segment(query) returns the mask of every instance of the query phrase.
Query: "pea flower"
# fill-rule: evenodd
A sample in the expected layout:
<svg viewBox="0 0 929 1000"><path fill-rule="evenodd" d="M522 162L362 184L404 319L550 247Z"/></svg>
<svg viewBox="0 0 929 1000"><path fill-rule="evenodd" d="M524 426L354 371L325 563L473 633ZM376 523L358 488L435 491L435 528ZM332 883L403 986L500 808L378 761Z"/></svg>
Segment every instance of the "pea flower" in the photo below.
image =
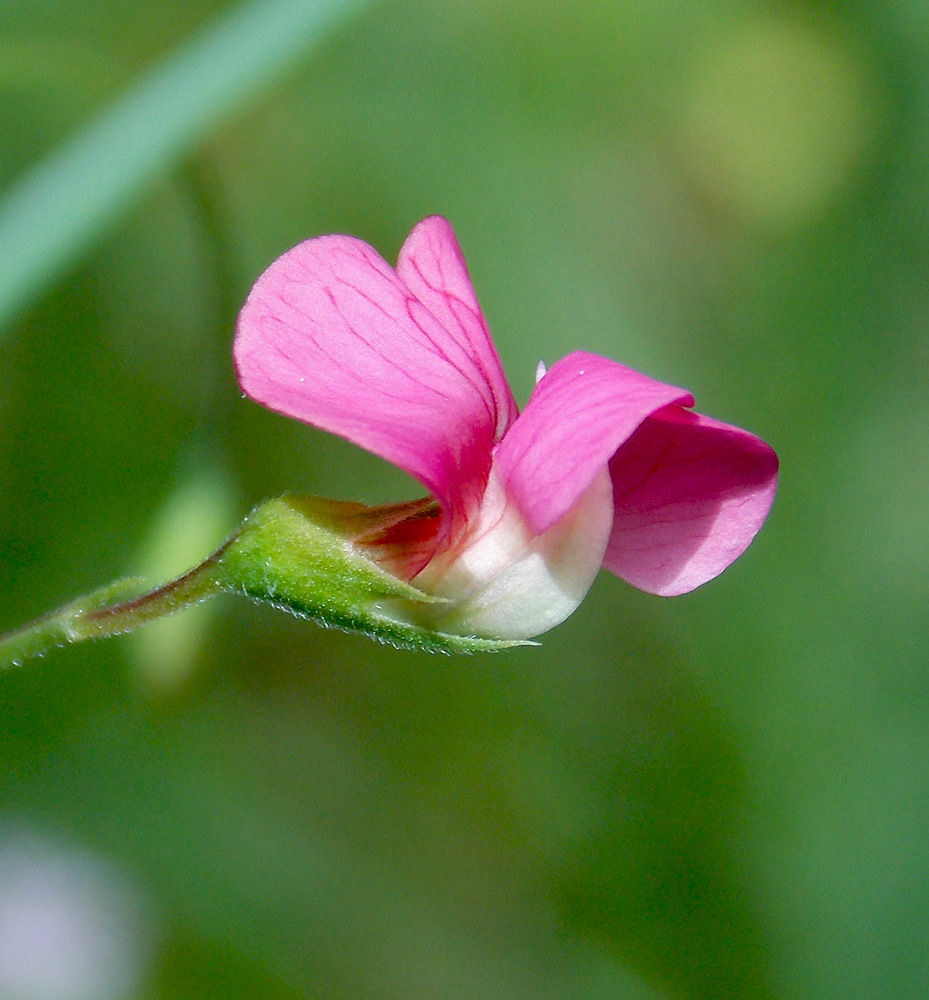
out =
<svg viewBox="0 0 929 1000"><path fill-rule="evenodd" d="M597 355L576 351L544 370L524 411L519 413L472 286L461 250L448 220L433 215L413 228L393 269L366 242L336 234L304 241L274 262L256 282L239 316L233 357L244 393L271 409L347 439L401 468L427 488L430 498L385 508L383 516L362 519L352 545L383 569L439 600L426 604L403 603L380 610L447 633L517 640L535 636L562 622L580 603L601 566L641 589L662 596L682 595L716 576L744 551L766 518L776 489L777 459L770 446L746 430L694 413L692 395Z"/></svg>

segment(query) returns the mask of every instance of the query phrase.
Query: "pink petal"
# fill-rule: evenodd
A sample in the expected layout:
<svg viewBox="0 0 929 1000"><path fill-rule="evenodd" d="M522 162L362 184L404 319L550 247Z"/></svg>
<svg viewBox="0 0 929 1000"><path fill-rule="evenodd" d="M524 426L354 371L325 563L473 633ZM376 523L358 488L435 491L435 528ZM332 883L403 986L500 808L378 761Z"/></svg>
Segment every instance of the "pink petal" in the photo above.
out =
<svg viewBox="0 0 929 1000"><path fill-rule="evenodd" d="M558 361L539 382L527 406L499 445L495 465L509 492L536 533L542 534L561 518L588 489L598 473L607 465L614 453L649 415L672 403L692 404L693 400L685 391L652 379L609 359L578 351Z"/></svg>
<svg viewBox="0 0 929 1000"><path fill-rule="evenodd" d="M308 240L283 255L258 279L239 316L234 353L240 384L249 396L274 410L342 436L406 470L436 495L449 515L461 523L478 504L486 482L498 429L506 426L515 407L478 306L452 229L444 219L432 217L416 226L401 253L401 277L370 246L355 238L337 235Z"/></svg>
<svg viewBox="0 0 929 1000"><path fill-rule="evenodd" d="M773 501L777 479L777 458L772 448L747 431L670 405L647 418L632 437L621 446L609 463L614 489L615 512L613 529L603 565L640 589L666 597L684 593L715 577L744 551L763 523Z"/></svg>
<svg viewBox="0 0 929 1000"><path fill-rule="evenodd" d="M467 346L471 358L480 369L493 395L497 416L497 440L501 438L519 412L473 288L463 255L450 223L442 216L433 216L424 220L410 233L399 254L396 271L399 277L418 300L432 313L459 344Z"/></svg>

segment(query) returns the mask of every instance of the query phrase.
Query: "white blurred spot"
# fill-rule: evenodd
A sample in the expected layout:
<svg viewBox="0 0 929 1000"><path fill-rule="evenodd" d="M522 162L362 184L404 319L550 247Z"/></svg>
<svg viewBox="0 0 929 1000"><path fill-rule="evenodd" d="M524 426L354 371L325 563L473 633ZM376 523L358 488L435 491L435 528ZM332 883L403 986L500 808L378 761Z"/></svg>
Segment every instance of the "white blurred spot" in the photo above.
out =
<svg viewBox="0 0 929 1000"><path fill-rule="evenodd" d="M540 360L537 365L536 372L536 384L538 384L547 373L547 367L544 361Z"/></svg>
<svg viewBox="0 0 929 1000"><path fill-rule="evenodd" d="M123 1000L137 991L145 975L152 936L148 908L139 890L116 864L82 852L55 847L36 836L0 830L0 999L14 1000Z"/></svg>

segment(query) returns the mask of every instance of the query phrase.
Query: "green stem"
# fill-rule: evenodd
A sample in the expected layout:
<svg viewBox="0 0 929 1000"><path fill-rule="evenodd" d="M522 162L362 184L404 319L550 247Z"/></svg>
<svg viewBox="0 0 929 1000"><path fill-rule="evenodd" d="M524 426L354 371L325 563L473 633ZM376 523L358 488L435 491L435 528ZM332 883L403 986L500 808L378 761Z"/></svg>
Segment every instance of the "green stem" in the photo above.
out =
<svg viewBox="0 0 929 1000"><path fill-rule="evenodd" d="M98 607L81 614L73 623L71 636L73 641L111 636L130 631L140 626L176 613L220 593L223 587L216 573L217 562L222 549L184 575L160 587L121 603L103 607Z"/></svg>
<svg viewBox="0 0 929 1000"><path fill-rule="evenodd" d="M173 614L219 593L223 590L217 571L217 563L224 549L220 549L201 564L173 581L141 595L113 604L113 600L138 587L140 580L136 578L118 581L66 604L62 607L0 637L0 667L17 666L27 657L43 655L55 647L92 638L102 638L127 632L151 621Z"/></svg>

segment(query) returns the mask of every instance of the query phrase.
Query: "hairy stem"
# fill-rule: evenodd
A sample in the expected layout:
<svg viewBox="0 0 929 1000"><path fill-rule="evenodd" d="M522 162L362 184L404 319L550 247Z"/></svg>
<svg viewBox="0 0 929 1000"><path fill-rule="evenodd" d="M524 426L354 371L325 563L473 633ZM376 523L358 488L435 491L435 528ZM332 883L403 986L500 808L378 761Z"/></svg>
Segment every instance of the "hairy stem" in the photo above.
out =
<svg viewBox="0 0 929 1000"><path fill-rule="evenodd" d="M102 638L130 631L148 622L171 615L217 594L224 589L217 573L217 563L222 553L222 549L188 572L163 586L123 601L111 602L139 586L139 578L119 581L86 595L0 637L0 668L18 665L28 657L42 655L55 647L92 638Z"/></svg>

